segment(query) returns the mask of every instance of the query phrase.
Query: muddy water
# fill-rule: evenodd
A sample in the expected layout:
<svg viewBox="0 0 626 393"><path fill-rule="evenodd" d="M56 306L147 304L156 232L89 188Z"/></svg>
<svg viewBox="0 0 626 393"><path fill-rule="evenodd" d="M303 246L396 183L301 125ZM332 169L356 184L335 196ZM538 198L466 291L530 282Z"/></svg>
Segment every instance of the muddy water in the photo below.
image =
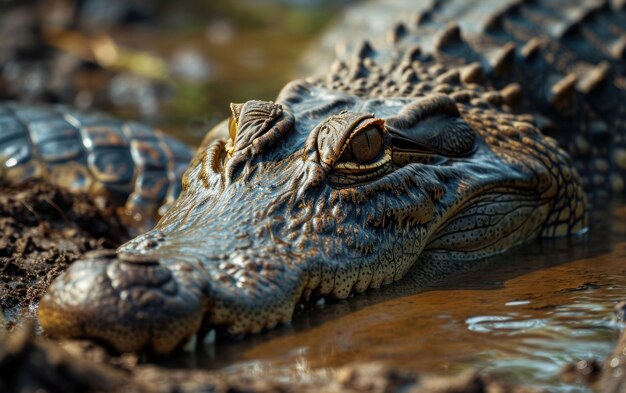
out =
<svg viewBox="0 0 626 393"><path fill-rule="evenodd" d="M536 242L481 264L473 271L463 273L429 289L416 290L409 277L387 287L340 301L320 302L298 312L291 326L239 341L219 339L215 344L205 346L197 353L175 359L172 365L220 370L229 373L252 375L271 375L279 379L307 379L324 377L340 366L357 361L378 361L408 369L448 376L472 368L503 375L508 380L563 391L586 391L582 385L564 383L558 375L560 368L566 363L594 357L601 359L609 354L615 342L617 328L611 321L611 309L617 301L626 299L626 206L592 216L593 226L584 237L566 240Z"/></svg>

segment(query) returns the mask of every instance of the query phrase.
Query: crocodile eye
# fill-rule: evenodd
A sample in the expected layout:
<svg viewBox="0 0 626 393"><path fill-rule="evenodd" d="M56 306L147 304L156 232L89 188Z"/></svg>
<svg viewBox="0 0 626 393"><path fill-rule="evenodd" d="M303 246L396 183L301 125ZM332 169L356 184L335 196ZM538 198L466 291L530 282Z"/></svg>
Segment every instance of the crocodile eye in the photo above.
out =
<svg viewBox="0 0 626 393"><path fill-rule="evenodd" d="M230 138L231 138L233 142L236 140L237 132L237 121L234 116L231 116L229 120L229 126L228 124Z"/></svg>
<svg viewBox="0 0 626 393"><path fill-rule="evenodd" d="M383 150L384 145L382 132L377 127L370 127L362 131L361 131L351 139L348 145L341 156L340 161L347 162L355 162L359 164L367 164L372 162L378 158Z"/></svg>

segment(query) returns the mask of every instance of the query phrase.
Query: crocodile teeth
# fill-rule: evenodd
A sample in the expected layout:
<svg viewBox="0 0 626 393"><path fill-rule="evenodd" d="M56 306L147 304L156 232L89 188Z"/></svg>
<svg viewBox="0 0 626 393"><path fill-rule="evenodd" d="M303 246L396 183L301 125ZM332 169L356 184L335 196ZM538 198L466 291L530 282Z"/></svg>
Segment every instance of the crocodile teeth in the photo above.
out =
<svg viewBox="0 0 626 393"><path fill-rule="evenodd" d="M214 344L216 340L216 331L215 329L211 329L204 337L203 342L203 344L208 345Z"/></svg>
<svg viewBox="0 0 626 393"><path fill-rule="evenodd" d="M195 334L189 338L186 343L182 346L183 351L190 352L194 352L196 348L197 344L197 334Z"/></svg>

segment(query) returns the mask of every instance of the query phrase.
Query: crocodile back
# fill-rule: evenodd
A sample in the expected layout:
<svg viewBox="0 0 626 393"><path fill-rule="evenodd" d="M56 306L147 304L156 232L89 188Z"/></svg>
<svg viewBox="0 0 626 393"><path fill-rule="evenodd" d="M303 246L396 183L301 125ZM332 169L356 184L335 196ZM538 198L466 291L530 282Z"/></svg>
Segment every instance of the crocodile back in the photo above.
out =
<svg viewBox="0 0 626 393"><path fill-rule="evenodd" d="M411 73L407 59L458 69L463 83L481 85L499 92L493 95L493 103L502 104L515 113L527 113L533 115L535 123L547 134L556 138L571 154L590 194L597 197L625 191L626 178L626 1L588 0L584 1L570 0L442 0L414 2L392 0L370 2L349 10L338 26L322 38L321 45L326 48L333 42L345 41L336 47L336 60L328 74L329 58L309 57L309 64L318 64L312 71L328 80L342 81L347 89L368 73L368 64L386 65L385 73L403 72L406 84L419 84L419 76ZM317 48L316 53L328 53L328 50Z"/></svg>
<svg viewBox="0 0 626 393"><path fill-rule="evenodd" d="M118 206L121 218L132 230L141 231L152 225L160 207L170 205L179 194L182 175L192 157L193 152L190 148L152 128L135 122L127 122L97 113L86 113L61 106L35 106L4 102L0 107L0 179L8 183L15 183L38 177L76 192L84 192Z"/></svg>

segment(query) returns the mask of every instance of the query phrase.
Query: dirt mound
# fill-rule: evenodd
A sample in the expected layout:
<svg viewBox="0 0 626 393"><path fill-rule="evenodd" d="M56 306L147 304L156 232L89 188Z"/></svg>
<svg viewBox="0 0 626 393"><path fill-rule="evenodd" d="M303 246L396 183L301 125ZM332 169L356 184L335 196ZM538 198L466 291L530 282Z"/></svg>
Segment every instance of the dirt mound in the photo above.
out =
<svg viewBox="0 0 626 393"><path fill-rule="evenodd" d="M111 208L100 209L85 195L75 195L44 182L34 181L17 186L0 185L0 307L4 312L10 328L14 325L19 317L32 314L40 297L53 279L66 269L68 265L90 250L116 247L128 236Z"/></svg>

